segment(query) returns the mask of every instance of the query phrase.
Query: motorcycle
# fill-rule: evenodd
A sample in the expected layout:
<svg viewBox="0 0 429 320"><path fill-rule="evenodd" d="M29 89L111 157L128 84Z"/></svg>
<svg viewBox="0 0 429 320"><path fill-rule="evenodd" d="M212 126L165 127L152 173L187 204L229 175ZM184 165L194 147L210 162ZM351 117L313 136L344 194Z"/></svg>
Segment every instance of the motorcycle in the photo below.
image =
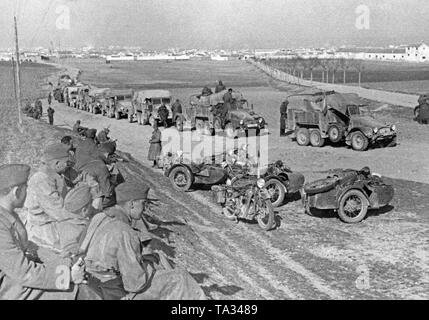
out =
<svg viewBox="0 0 429 320"><path fill-rule="evenodd" d="M275 219L274 210L271 201L271 197L265 186L266 184L265 180L260 178L256 179L252 176L245 174L238 174L226 180L226 185L218 186L213 186L212 189L217 194L217 203L221 204L223 208L223 213L228 220L238 221L238 219L250 221L256 220L261 228L266 231L270 230L275 227ZM223 166L233 175L233 170L229 164L223 162Z"/></svg>

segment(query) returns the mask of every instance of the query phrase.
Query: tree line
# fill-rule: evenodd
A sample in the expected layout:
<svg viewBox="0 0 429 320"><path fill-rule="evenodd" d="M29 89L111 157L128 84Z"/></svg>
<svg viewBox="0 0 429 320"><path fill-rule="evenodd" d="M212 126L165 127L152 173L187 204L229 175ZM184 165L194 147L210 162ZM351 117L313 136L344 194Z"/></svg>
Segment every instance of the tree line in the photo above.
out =
<svg viewBox="0 0 429 320"><path fill-rule="evenodd" d="M314 76L318 73L321 77L321 82L332 83L336 83L336 75L341 71L343 75L343 83L346 83L347 72L351 72L354 71L358 73L358 79L359 87L361 84L361 76L365 68L363 60L349 59L342 58L336 59L328 59L310 58L306 59L297 57L295 58L286 58L264 59L256 59L256 61L262 62L267 65L297 77L304 79L304 74L308 77L310 81L314 81Z"/></svg>

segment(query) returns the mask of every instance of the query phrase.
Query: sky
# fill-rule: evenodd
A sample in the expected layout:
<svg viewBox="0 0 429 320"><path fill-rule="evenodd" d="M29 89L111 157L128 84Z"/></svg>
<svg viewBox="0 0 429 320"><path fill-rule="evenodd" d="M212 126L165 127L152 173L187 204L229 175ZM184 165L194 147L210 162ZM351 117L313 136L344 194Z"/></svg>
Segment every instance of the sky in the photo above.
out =
<svg viewBox="0 0 429 320"><path fill-rule="evenodd" d="M0 0L0 48L13 47L13 16L17 15L20 47L49 47L51 43L57 48L88 46L139 46L149 50L157 50L169 48L197 48L216 49L321 47L325 46L358 45L382 46L390 44L407 44L424 42L429 43L429 1L425 0Z"/></svg>

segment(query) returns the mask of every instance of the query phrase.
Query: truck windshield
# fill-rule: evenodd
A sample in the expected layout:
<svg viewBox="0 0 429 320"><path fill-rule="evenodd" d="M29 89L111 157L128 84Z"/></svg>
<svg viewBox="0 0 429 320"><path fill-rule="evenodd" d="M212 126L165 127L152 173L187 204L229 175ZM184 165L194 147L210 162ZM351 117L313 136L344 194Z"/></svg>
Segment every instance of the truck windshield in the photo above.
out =
<svg viewBox="0 0 429 320"><path fill-rule="evenodd" d="M162 98L162 103L166 104L170 104L171 101L170 98Z"/></svg>
<svg viewBox="0 0 429 320"><path fill-rule="evenodd" d="M356 115L360 115L359 106L354 105L352 106L348 106L348 112L349 116Z"/></svg>
<svg viewBox="0 0 429 320"><path fill-rule="evenodd" d="M160 105L161 103L161 99L159 98L153 98L152 100L152 104L155 105Z"/></svg>

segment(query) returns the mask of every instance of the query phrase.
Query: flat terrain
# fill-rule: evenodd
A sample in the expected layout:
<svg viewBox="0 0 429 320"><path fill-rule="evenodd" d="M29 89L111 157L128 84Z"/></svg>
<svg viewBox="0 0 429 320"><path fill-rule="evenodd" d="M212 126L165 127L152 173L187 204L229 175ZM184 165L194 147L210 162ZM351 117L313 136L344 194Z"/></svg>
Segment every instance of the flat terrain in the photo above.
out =
<svg viewBox="0 0 429 320"><path fill-rule="evenodd" d="M370 105L377 117L387 122L396 124L399 129L399 145L393 148L369 150L361 154L344 147L327 146L323 148L299 147L287 137L279 137L278 108L281 101L289 94L304 89L274 82L251 66L240 61L220 62L200 62L181 66L187 71L194 70L192 76L173 63L165 64L163 71L166 75L154 72L162 67L146 63L132 67L117 65L109 72L100 65L83 70L83 81L92 77L94 85L109 84L119 87L127 87L129 83L139 88L163 83L164 88L170 88L175 96L186 102L190 94L200 92L203 85L213 84L220 78L229 86L241 91L270 124L269 155L271 160L283 159L293 170L304 172L307 181L323 176L324 170L340 167L358 169L366 165L386 177L395 187L395 197L390 206L371 213L365 221L357 225L344 225L332 213L319 217L310 217L304 214L300 202L293 198L276 212L278 225L274 231L264 232L256 225L242 222L237 224L227 220L220 214L220 209L214 202L212 192L199 190L187 193L175 192L159 170L148 168L147 153L150 128L131 124L124 120L110 119L55 104L56 128L49 128L38 121L26 120L26 131L13 137L16 149L4 149L11 159L29 159L28 155L48 140L58 139L75 120L81 119L84 126L100 129L109 125L112 137L118 140L120 150L132 154L134 158L120 166L124 174L146 182L152 187L151 196L160 200L159 206L151 209L150 218L161 227L155 233L164 240L155 243L180 266L187 268L212 299L427 299L429 282L428 245L428 224L429 168L427 164L429 139L429 127L416 125L412 120L412 110L374 103ZM362 269L368 271L368 287L356 285ZM19 148L24 139L33 141L26 143L26 149ZM126 81L124 67L128 70L130 82ZM201 83L193 82L192 78L198 79ZM11 105L2 105L3 110ZM99 74L91 73L95 68Z"/></svg>

